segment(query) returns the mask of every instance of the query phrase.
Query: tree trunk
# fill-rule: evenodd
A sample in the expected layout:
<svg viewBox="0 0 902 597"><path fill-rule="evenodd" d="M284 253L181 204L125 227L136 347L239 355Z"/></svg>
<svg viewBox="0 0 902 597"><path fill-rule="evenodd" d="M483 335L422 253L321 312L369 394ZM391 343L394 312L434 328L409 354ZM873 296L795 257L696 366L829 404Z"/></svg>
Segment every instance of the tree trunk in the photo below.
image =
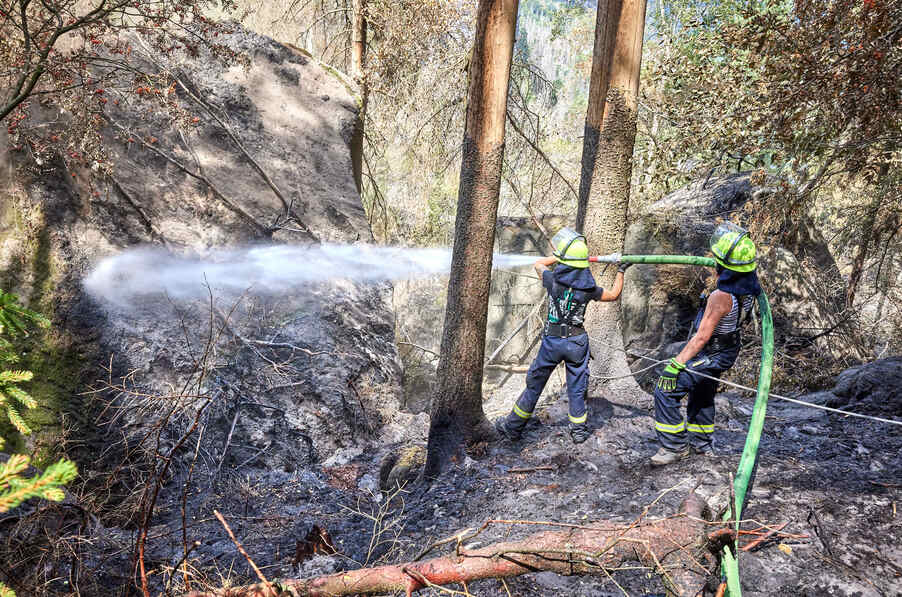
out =
<svg viewBox="0 0 902 597"><path fill-rule="evenodd" d="M364 130L368 97L368 86L365 71L365 63L367 44L366 0L353 0L353 14L351 48L351 75L358 84L360 93L360 101L358 114L355 120L350 143L350 150L352 162L352 172L358 193L362 193Z"/></svg>
<svg viewBox="0 0 902 597"><path fill-rule="evenodd" d="M636 561L658 574L670 595L693 596L701 593L709 576L717 570L719 550L736 537L728 528L706 524L707 505L695 493L690 493L677 514L668 518L624 525L613 525L607 522L533 534L521 540L496 543L479 549L460 548L457 555L351 571L309 579L279 581L279 588L298 596L318 597L404 591L408 595L427 586L469 582L489 578L504 578L540 571L552 571L565 576L583 574L609 576L626 563ZM274 597L280 594L274 586L261 583L253 586L223 589L210 593L192 593L189 597Z"/></svg>
<svg viewBox="0 0 902 597"><path fill-rule="evenodd" d="M577 227L585 233L592 254L604 254L622 251L626 232L633 152L636 131L638 90L646 4L645 0L600 0L598 7L588 110L585 123ZM604 377L629 374L622 336L620 302L599 303L587 311L585 324L591 339L593 373ZM613 381L606 388L617 392L634 402L647 397L632 377ZM609 268L599 280L600 285L611 286L614 276L614 268Z"/></svg>
<svg viewBox="0 0 902 597"><path fill-rule="evenodd" d="M445 317L435 389L432 402L427 459L424 472L426 478L435 478L464 443L487 437L492 432L482 409L482 388L487 311L497 210L500 188L508 88L518 5L518 0L479 0L475 38L469 69L468 100L453 250Z"/></svg>

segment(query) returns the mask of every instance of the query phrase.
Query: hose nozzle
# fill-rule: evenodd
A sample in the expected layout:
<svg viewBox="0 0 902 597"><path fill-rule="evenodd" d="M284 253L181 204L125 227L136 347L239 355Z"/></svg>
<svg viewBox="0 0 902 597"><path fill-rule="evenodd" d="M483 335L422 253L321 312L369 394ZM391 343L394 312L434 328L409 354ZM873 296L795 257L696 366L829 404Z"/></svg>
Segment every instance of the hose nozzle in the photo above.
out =
<svg viewBox="0 0 902 597"><path fill-rule="evenodd" d="M588 259L589 262L600 263L615 263L621 260L621 253L614 253L607 255L589 256Z"/></svg>

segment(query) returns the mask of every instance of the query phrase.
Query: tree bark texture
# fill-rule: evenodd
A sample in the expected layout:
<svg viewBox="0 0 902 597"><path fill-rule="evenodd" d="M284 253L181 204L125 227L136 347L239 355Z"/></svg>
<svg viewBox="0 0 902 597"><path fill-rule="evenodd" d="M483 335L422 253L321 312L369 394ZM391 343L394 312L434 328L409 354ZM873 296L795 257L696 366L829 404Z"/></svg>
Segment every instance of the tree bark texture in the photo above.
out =
<svg viewBox="0 0 902 597"><path fill-rule="evenodd" d="M638 90L646 4L645 0L601 0L598 5L598 11L589 98L584 134L577 226L586 235L591 253L604 254L622 251L626 231L632 167L632 157L636 132ZM620 306L618 301L598 304L588 311L585 324L591 338L593 375L614 376L629 374L622 336ZM612 381L607 389L627 394L634 401L645 395L632 377ZM612 284L615 272L609 267L598 283L608 287Z"/></svg>
<svg viewBox="0 0 902 597"><path fill-rule="evenodd" d="M485 437L491 432L482 408L482 389L487 311L497 210L501 180L508 87L518 6L518 0L479 0L475 40L470 65L470 78L453 250L444 324L435 389L433 393L425 477L434 478L464 443Z"/></svg>
<svg viewBox="0 0 902 597"><path fill-rule="evenodd" d="M363 153L366 111L368 100L368 88L365 71L365 65L367 45L367 25L366 12L367 0L354 0L353 5L352 35L351 44L351 75L359 85L360 99L358 114L355 120L350 143L350 150L352 162L352 172L358 193L362 193L363 165Z"/></svg>
<svg viewBox="0 0 902 597"><path fill-rule="evenodd" d="M637 561L660 576L670 596L694 596L701 593L710 575L717 570L719 549L735 537L728 528L717 534L706 518L708 514L705 502L691 492L681 506L678 514L667 518L620 526L605 522L584 526L536 533L521 540L496 543L477 549L460 548L456 554L427 560L351 571L326 576L219 590L211 593L192 592L188 597L273 597L280 595L319 597L404 591L407 595L431 585L444 585L490 578L503 578L541 571L552 571L562 575L592 575L609 576L626 563Z"/></svg>

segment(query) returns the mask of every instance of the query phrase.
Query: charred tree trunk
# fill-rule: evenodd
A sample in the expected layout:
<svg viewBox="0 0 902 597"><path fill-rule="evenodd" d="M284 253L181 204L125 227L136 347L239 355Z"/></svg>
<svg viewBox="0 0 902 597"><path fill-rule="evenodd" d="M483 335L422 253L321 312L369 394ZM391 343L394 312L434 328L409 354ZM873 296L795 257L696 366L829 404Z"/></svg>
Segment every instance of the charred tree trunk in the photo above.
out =
<svg viewBox="0 0 902 597"><path fill-rule="evenodd" d="M470 80L451 268L437 377L432 403L425 478L435 478L464 443L488 436L492 432L482 409L482 388L487 311L497 210L500 189L508 89L518 5L518 0L479 0L475 38L469 69Z"/></svg>
<svg viewBox="0 0 902 597"><path fill-rule="evenodd" d="M367 44L366 0L353 0L353 14L351 48L351 75L359 85L360 97L359 111L354 123L350 145L350 150L352 162L352 172L358 193L362 193L363 163L363 153L366 111L368 100L368 86L365 71L365 64Z"/></svg>
<svg viewBox="0 0 902 597"><path fill-rule="evenodd" d="M670 595L691 597L701 593L709 576L717 570L719 549L735 540L735 533L723 527L708 527L706 503L691 492L675 516L620 526L605 523L537 533L520 540L495 543L479 549L462 549L455 555L427 560L345 572L316 578L286 581L220 590L213 593L194 593L189 597L274 597L284 591L297 596L333 596L403 591L407 594L429 586L468 582L488 578L504 578L540 571L552 571L562 575L591 575L608 576L625 563L637 561L658 574Z"/></svg>
<svg viewBox="0 0 902 597"><path fill-rule="evenodd" d="M577 223L577 227L585 233L592 253L605 254L622 251L626 231L633 153L637 120L637 103L646 0L600 0L598 6L588 109L585 123ZM585 323L590 335L595 374L615 376L629 374L622 335L620 302L599 303L588 311ZM634 401L646 396L632 377L614 381L607 388L627 394ZM614 269L610 268L598 282L607 287L613 282Z"/></svg>

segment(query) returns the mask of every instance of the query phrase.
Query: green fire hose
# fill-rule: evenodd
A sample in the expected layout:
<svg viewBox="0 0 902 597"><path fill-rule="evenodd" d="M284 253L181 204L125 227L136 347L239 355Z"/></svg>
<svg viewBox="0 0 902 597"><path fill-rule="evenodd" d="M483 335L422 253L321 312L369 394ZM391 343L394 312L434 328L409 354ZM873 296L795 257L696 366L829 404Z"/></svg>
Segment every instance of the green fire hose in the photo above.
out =
<svg viewBox="0 0 902 597"><path fill-rule="evenodd" d="M736 519L735 527L738 532L748 495L753 485L757 464L758 450L763 429L772 375L774 348L774 334L771 310L766 294L762 292L758 299L762 333L762 350L756 399L749 429L733 486L735 501L725 515L725 520ZM637 264L676 264L715 267L714 259L705 257L672 255L613 255L589 257L589 261L605 263L625 262ZM739 580L738 562L729 548L723 548L722 571L727 583L727 594L733 597L741 597L741 588Z"/></svg>

